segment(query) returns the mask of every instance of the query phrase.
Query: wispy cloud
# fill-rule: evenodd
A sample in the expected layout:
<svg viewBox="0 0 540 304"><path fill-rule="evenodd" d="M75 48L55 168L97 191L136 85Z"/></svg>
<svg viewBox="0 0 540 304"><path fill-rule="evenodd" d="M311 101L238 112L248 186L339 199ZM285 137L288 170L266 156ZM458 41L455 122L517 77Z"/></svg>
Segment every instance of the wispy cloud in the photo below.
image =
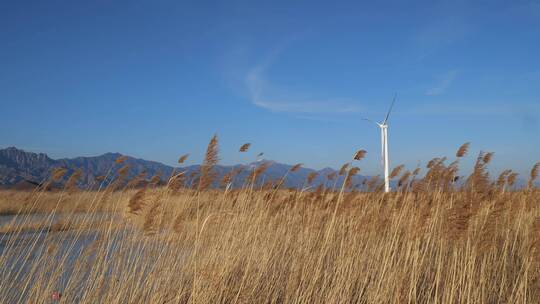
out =
<svg viewBox="0 0 540 304"><path fill-rule="evenodd" d="M425 95L434 96L444 94L447 90L452 84L456 78L458 74L458 70L450 70L439 77L439 80L437 84L433 87L426 90Z"/></svg>
<svg viewBox="0 0 540 304"><path fill-rule="evenodd" d="M271 111L278 112L312 113L357 113L361 111L361 108L351 105L337 105L333 102L312 101L300 102L282 101L284 102L276 101L267 101L257 99L259 100L253 100L253 104L260 107Z"/></svg>
<svg viewBox="0 0 540 304"><path fill-rule="evenodd" d="M341 99L317 99L310 96L300 95L301 93L287 88L277 87L265 78L265 70L277 59L277 53L273 53L272 56L261 64L251 69L247 74L245 80L245 84L249 93L249 97L252 103L257 106L275 112L286 112L312 114L317 113L332 113L336 114L343 113L356 113L362 110L360 106L349 100Z"/></svg>

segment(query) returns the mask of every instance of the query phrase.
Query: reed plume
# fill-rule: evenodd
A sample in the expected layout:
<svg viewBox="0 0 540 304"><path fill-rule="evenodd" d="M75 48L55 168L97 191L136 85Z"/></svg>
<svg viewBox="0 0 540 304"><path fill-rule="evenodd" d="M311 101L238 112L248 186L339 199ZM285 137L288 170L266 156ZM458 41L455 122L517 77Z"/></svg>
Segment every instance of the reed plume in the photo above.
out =
<svg viewBox="0 0 540 304"><path fill-rule="evenodd" d="M264 162L252 170L249 176L248 175L248 180L254 183L256 182L257 178L261 175L270 167L272 163L268 161L266 162Z"/></svg>
<svg viewBox="0 0 540 304"><path fill-rule="evenodd" d="M214 135L210 141L207 148L203 164L201 166L201 177L200 175L198 190L204 190L210 187L214 181L217 175L214 168L217 164L219 160L218 155L219 148L218 147L218 140L217 135Z"/></svg>
<svg viewBox="0 0 540 304"><path fill-rule="evenodd" d="M225 174L224 175L220 182L220 187L224 188L228 186L232 181L233 177L233 169Z"/></svg>
<svg viewBox="0 0 540 304"><path fill-rule="evenodd" d="M519 174L514 172L510 174L509 175L507 179L508 186L513 187L515 183Z"/></svg>
<svg viewBox="0 0 540 304"><path fill-rule="evenodd" d="M200 171L194 170L189 173L187 182L188 184L187 186L191 188L195 188L198 186L200 178L199 180Z"/></svg>
<svg viewBox="0 0 540 304"><path fill-rule="evenodd" d="M62 179L67 172L67 170L66 168L58 167L59 168L55 168L52 170L51 179L56 182Z"/></svg>
<svg viewBox="0 0 540 304"><path fill-rule="evenodd" d="M240 147L239 152L247 152L251 145L251 143L246 143L244 144Z"/></svg>
<svg viewBox="0 0 540 304"><path fill-rule="evenodd" d="M539 174L540 168L540 162L539 162L535 164L531 170L530 175L530 177L528 183L528 188L531 189L534 187L535 180L537 179Z"/></svg>
<svg viewBox="0 0 540 304"><path fill-rule="evenodd" d="M349 177L354 176L360 172L360 168L356 167L352 167L349 171Z"/></svg>
<svg viewBox="0 0 540 304"><path fill-rule="evenodd" d="M118 169L116 178L114 179L107 189L107 191L112 191L121 189L125 184L129 174L129 170L130 166L128 164L124 164L121 168ZM125 161L123 161L119 163L123 163Z"/></svg>
<svg viewBox="0 0 540 304"><path fill-rule="evenodd" d="M429 169L433 168L435 165L436 164L440 161L440 158L435 158L431 159L427 164L426 167Z"/></svg>
<svg viewBox="0 0 540 304"><path fill-rule="evenodd" d="M362 160L365 156L367 152L364 150L358 150L355 154L353 158L353 159L358 161Z"/></svg>
<svg viewBox="0 0 540 304"><path fill-rule="evenodd" d="M180 156L178 160L179 165L180 164L183 164L187 159L189 156L189 154L185 154L181 156Z"/></svg>
<svg viewBox="0 0 540 304"><path fill-rule="evenodd" d="M459 160L458 162L457 160L453 162L447 167L445 172L443 172L443 187L447 190L451 189L451 185L459 180L458 172L459 168L458 166L459 164Z"/></svg>
<svg viewBox="0 0 540 304"><path fill-rule="evenodd" d="M118 157L115 161L116 164L121 164L125 162L128 158L127 156L122 156Z"/></svg>
<svg viewBox="0 0 540 304"><path fill-rule="evenodd" d="M161 202L158 200L152 204L150 208L147 212L144 219L143 227L143 231L144 231L146 235L152 235L156 234L157 230L157 224L156 222L158 214L158 211L161 206Z"/></svg>
<svg viewBox="0 0 540 304"><path fill-rule="evenodd" d="M299 170L302 166L303 165L302 163L298 163L291 167L289 171L291 172L295 172Z"/></svg>
<svg viewBox="0 0 540 304"><path fill-rule="evenodd" d="M220 182L220 187L221 187L225 188L230 186L232 183L234 178L243 170L242 167L237 167L239 168L234 168L225 174Z"/></svg>
<svg viewBox="0 0 540 304"><path fill-rule="evenodd" d="M147 172L144 170L143 170L132 179L129 181L126 187L126 188L130 189L139 187L142 185L146 184L146 178Z"/></svg>
<svg viewBox="0 0 540 304"><path fill-rule="evenodd" d="M492 152L488 152L487 154L486 152L483 158L483 163L487 165L488 164L490 163L493 157L494 153Z"/></svg>
<svg viewBox="0 0 540 304"><path fill-rule="evenodd" d="M314 171L314 172L309 173L309 175L307 177L307 183L308 185L312 183L314 179L318 176L318 173Z"/></svg>
<svg viewBox="0 0 540 304"><path fill-rule="evenodd" d="M465 143L461 146L460 147L456 153L456 157L460 158L464 157L467 153L469 149L470 145L470 143L468 142L466 143Z"/></svg>
<svg viewBox="0 0 540 304"><path fill-rule="evenodd" d="M151 186L155 187L159 185L161 181L161 176L158 174L156 174L152 176L149 183Z"/></svg>
<svg viewBox="0 0 540 304"><path fill-rule="evenodd" d="M348 166L349 168L350 163L345 163L345 165L344 163L338 172L338 175L342 176L343 175L347 172Z"/></svg>
<svg viewBox="0 0 540 304"><path fill-rule="evenodd" d="M312 200L313 202L320 201L323 197L325 189L325 188L323 184L319 184L316 188L314 192L312 194Z"/></svg>
<svg viewBox="0 0 540 304"><path fill-rule="evenodd" d="M78 169L74 171L68 179L65 185L65 188L70 191L73 191L77 189L77 183L82 176L82 172L83 173L81 169Z"/></svg>
<svg viewBox="0 0 540 304"><path fill-rule="evenodd" d="M173 193L177 193L179 190L185 186L185 171L183 171L173 176L169 179L167 188L170 189Z"/></svg>
<svg viewBox="0 0 540 304"><path fill-rule="evenodd" d="M146 187L144 187L135 192L135 194L129 199L128 204L128 212L137 215L142 209L145 205L145 201L144 203L146 192Z"/></svg>
<svg viewBox="0 0 540 304"><path fill-rule="evenodd" d="M118 171L119 176L124 177L126 177L128 173L130 167L127 163L126 165L122 166Z"/></svg>
<svg viewBox="0 0 540 304"><path fill-rule="evenodd" d="M391 172L389 176L390 179L392 179L400 175L401 172L405 166L403 165L399 165L395 167Z"/></svg>
<svg viewBox="0 0 540 304"><path fill-rule="evenodd" d="M406 171L400 178L398 181L398 187L402 188L403 187L407 184L409 179L411 175L411 173L410 171Z"/></svg>
<svg viewBox="0 0 540 304"><path fill-rule="evenodd" d="M489 153L480 152L477 158L473 171L467 180L467 185L469 189L473 192L479 193L486 192L489 188L489 174L486 169L487 165L492 159L493 153L489 152Z"/></svg>
<svg viewBox="0 0 540 304"><path fill-rule="evenodd" d="M358 167L353 167L349 169L347 175L345 179L345 188L350 188L352 185L352 180L354 176L360 172L360 168Z"/></svg>
<svg viewBox="0 0 540 304"><path fill-rule="evenodd" d="M503 191L504 191L506 186L509 175L512 173L512 170L504 170L499 176L495 184L497 188Z"/></svg>

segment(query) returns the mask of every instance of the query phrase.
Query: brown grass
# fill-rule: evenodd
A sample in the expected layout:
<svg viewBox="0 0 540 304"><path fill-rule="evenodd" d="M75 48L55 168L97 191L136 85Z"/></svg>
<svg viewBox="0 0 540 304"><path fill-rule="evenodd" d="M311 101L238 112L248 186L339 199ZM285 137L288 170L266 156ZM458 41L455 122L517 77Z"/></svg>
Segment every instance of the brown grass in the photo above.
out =
<svg viewBox="0 0 540 304"><path fill-rule="evenodd" d="M4 223L0 225L0 234L26 233L31 232L58 232L74 230L85 230L96 229L96 225L85 221L73 220L67 218L52 222L48 222L43 220L33 221L28 221L21 224L19 223L15 224L8 222ZM98 224L104 224L101 220Z"/></svg>
<svg viewBox="0 0 540 304"><path fill-rule="evenodd" d="M39 191L39 192L8 190L0 190L0 215L35 213L44 213L57 212L61 213L94 211L99 212L109 212L115 210L120 206L127 203L129 199L129 195L121 192L112 192L104 202L100 199L105 196L105 193L92 191L57 191L53 192L49 191Z"/></svg>
<svg viewBox="0 0 540 304"><path fill-rule="evenodd" d="M540 294L540 287L534 283L538 275L538 219L540 207L535 206L529 211L521 207L525 201L540 199L537 192L510 192L486 201L475 201L466 193L422 193L402 192L385 195L378 193L355 193L339 196L332 192L320 192L312 196L281 190L271 197L268 191L234 191L227 193L213 190L202 192L187 189L170 196L165 188L149 190L147 201L138 214L127 213L125 223L137 227L128 239L118 245L122 250L87 270L76 272L72 280L84 282L83 289L68 286L62 292L67 302L83 293L80 303L155 303L159 302L204 303L228 302L253 303L277 302L336 303L362 302L367 303L452 303L533 302ZM43 282L25 287L35 296L30 297L31 303L42 303L43 294L47 294L55 284ZM104 253L111 238L122 231L103 222L96 226L108 240L93 250ZM130 249L136 239L146 246L160 246L158 252L135 256ZM33 273L22 275L20 282L1 280L2 288L15 288L31 278ZM195 199L200 199L199 214L200 222L197 226ZM196 257L190 254L197 239L199 249ZM132 267L116 268L128 261L137 261ZM136 195L137 191L131 190L125 196ZM51 257L42 257L42 264ZM56 270L58 278L63 269ZM26 225L26 230L37 229Z"/></svg>
<svg viewBox="0 0 540 304"><path fill-rule="evenodd" d="M94 221L84 220L72 225L58 224L77 236L90 227L99 232L98 237L78 254L69 280L62 276L67 269L53 266L66 260L71 247L63 251L52 237L40 241L46 250L44 254L26 255L17 250L15 231L30 231L36 228L30 224L11 225L3 239L8 245L0 256L0 288L11 292L0 293L0 303L47 303L52 291L61 291L64 302L89 303L536 303L540 297L540 192L533 188L517 191L510 189L510 171L503 175L508 191L501 191L501 182L489 183L486 166L494 155L481 152L471 175L463 187L457 187L449 176L457 173L457 162L445 165L446 158L433 159L428 165L428 173L422 178L415 172L406 171L400 178L400 190L384 195L380 178L369 179L364 185L372 192L357 192L349 182L361 169L344 165L344 183L328 188L322 183L313 191L280 189L283 180L264 189L256 180L265 164L252 169L252 174L241 189L205 189L154 185L140 190L126 188L118 191L0 192L0 206L17 205L16 212L47 211L51 214L84 209L90 214L106 210L123 216L113 221L93 216ZM23 272L14 266L13 259L27 266ZM52 232L50 221L38 226ZM217 151L217 141L208 148Z"/></svg>

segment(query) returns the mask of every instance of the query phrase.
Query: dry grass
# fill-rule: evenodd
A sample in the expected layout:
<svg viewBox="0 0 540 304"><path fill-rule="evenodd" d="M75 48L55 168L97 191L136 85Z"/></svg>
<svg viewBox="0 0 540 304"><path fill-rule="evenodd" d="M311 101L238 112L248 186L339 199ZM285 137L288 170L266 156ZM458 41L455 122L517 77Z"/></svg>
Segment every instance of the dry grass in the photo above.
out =
<svg viewBox="0 0 540 304"><path fill-rule="evenodd" d="M279 189L281 183L265 188L257 182L257 167L242 189L202 190L200 185L150 186L137 190L89 192L30 193L2 192L0 196L10 203L29 196L35 208L54 205L48 212L54 213L71 205L67 202L82 202L90 217L78 223L82 227L94 226L98 236L77 253L70 276L65 278L66 268L54 266L67 261L78 240L85 236L81 229L73 230L74 237L62 251L53 238L35 239L35 245L46 249L42 254L26 255L17 250L15 233L1 238L7 245L0 257L0 289L14 292L0 293L0 303L28 302L47 303L52 292L60 290L66 303L535 303L540 299L540 192L533 187L520 191L511 191L508 182L509 173L496 183L490 184L486 168L493 154L481 153L472 174L462 189L454 186L457 163L446 165L441 157L432 161L424 178L419 179L417 170L402 173L399 191L388 194L381 193L381 180L375 179L366 182L373 192L355 192L348 180L360 170L347 164L343 169L344 183L328 187L318 186L314 192ZM123 215L114 221L97 216L99 209ZM213 162L209 160L206 174L211 175ZM13 259L24 265L24 271L20 271ZM463 148L457 155L462 158L467 149ZM217 151L217 145L208 148Z"/></svg>
<svg viewBox="0 0 540 304"><path fill-rule="evenodd" d="M92 222L74 220L67 218L52 222L47 220L47 217L43 217L36 220L23 221L23 223L17 223L7 222L0 224L0 234L28 233L35 232L58 232L74 230L87 230L94 229L103 223L102 221Z"/></svg>
<svg viewBox="0 0 540 304"><path fill-rule="evenodd" d="M0 190L0 215L4 215L26 213L49 213L53 211L62 213L71 212L85 212L90 211L107 212L115 210L121 205L128 201L130 197L122 192L113 192L109 193L90 191L83 191L70 189L65 191L27 191L5 190Z"/></svg>
<svg viewBox="0 0 540 304"><path fill-rule="evenodd" d="M540 295L538 260L538 219L540 213L538 192L512 192L477 200L469 193L419 193L403 192L386 195L378 193L313 193L286 191L205 191L183 190L180 194L170 195L165 187L144 192L144 203L137 214L126 212L123 224L117 227L104 220L97 226L103 240L92 249L95 255L104 255L113 244L119 249L89 269L79 269L61 290L67 302L102 303L212 303L221 302L258 303L275 302L328 303L435 303L495 303L534 302ZM58 282L48 281L32 284L38 273L20 273L18 281L6 280L14 274L3 272L0 284L3 289L16 289L24 285L32 303L46 302L42 297L56 290ZM29 265L54 263L59 258L45 255L38 260L28 260ZM124 233L126 227L138 227L129 231L128 236L115 243L115 236ZM134 250L138 246L148 247L149 251L142 254ZM52 270L53 277L61 277L62 268ZM0 257L0 262L6 262L9 252ZM0 302L8 302L1 294ZM125 194L134 195L134 190Z"/></svg>

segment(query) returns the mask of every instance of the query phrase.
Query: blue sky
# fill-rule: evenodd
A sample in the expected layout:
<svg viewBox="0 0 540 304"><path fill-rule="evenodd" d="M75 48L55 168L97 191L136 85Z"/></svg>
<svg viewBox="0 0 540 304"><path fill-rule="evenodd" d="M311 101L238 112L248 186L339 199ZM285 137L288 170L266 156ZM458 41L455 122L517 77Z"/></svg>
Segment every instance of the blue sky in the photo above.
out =
<svg viewBox="0 0 540 304"><path fill-rule="evenodd" d="M44 152L55 158L116 152L173 164L180 154L191 153L190 163L200 162L209 139L216 132L220 138L222 164L252 161L257 153L264 152L267 158L286 163L302 162L313 168L336 167L349 160L356 149L365 148L369 155L361 164L363 174L379 174L379 129L360 118L382 120L394 94L399 95L390 122L389 136L391 164L404 163L411 168L436 156L452 156L463 142L472 141L471 153L464 166L469 166L480 150L495 151L494 171L509 167L525 174L540 156L540 0L528 1L378 1L374 3L351 2L279 1L101 1L4 1L0 3L0 147L15 146L32 151ZM239 155L237 148L245 142L253 143L251 153Z"/></svg>

